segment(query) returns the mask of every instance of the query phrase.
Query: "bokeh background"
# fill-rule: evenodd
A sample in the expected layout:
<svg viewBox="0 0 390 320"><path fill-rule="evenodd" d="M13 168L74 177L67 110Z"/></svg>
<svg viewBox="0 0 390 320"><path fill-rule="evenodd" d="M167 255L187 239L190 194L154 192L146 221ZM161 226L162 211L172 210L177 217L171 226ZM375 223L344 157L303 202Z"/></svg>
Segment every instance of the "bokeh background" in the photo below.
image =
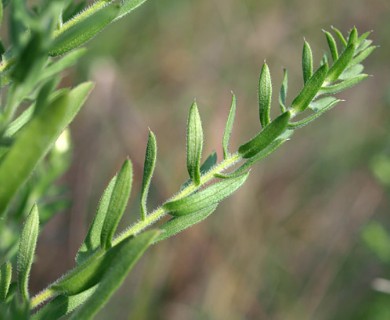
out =
<svg viewBox="0 0 390 320"><path fill-rule="evenodd" d="M389 285L384 279L390 279L390 220L389 209L390 159L390 2L386 0L323 1L273 0L217 0L203 1L181 0L151 0L126 18L111 26L88 44L88 55L66 77L70 84L93 78L96 87L86 106L72 127L73 147L73 164L60 184L68 187L72 205L46 226L38 248L38 259L32 274L33 288L38 291L72 266L74 257L95 211L98 200L107 183L127 156L134 162L135 183L123 227L135 220L138 210L143 161L149 126L155 132L158 142L158 161L151 192L150 207L156 206L178 190L181 183L186 180L185 151L185 126L189 106L196 97L201 113L205 135L205 155L215 150L221 155L221 139L230 104L231 90L238 96L238 108L232 143L234 148L257 132L259 126L257 116L257 78L265 58L272 72L275 103L284 67L289 69L289 102L302 86L301 57L303 38L310 42L318 65L327 45L321 29L333 25L346 32L355 25L361 33L373 29L372 38L380 46L366 62L366 72L374 76L341 96L346 101L314 123L296 132L291 141L254 168L248 182L228 200L224 201L209 219L187 231L152 248L142 259L125 284L101 313L98 319L167 319L171 320L202 319L224 320L253 319L390 319L390 302Z"/></svg>

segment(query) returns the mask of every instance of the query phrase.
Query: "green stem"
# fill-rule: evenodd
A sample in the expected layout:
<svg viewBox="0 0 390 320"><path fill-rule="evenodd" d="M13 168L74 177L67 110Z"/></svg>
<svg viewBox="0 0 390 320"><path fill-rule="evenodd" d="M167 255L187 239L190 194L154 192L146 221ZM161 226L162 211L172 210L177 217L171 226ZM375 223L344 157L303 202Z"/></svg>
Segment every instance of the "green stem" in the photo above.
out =
<svg viewBox="0 0 390 320"><path fill-rule="evenodd" d="M209 182L215 179L215 174L221 174L227 169L239 162L242 158L239 153L236 153L231 155L221 162L213 167L207 172L202 175L200 180L200 184L196 185L192 182L167 201L177 200L193 193ZM117 245L124 240L141 232L168 214L168 212L162 205L146 216L145 220L139 220L115 238L112 242L113 246ZM31 300L31 310L35 309L36 307L50 299L54 298L58 293L49 286L36 295ZM99 250L94 254L97 254L101 251Z"/></svg>

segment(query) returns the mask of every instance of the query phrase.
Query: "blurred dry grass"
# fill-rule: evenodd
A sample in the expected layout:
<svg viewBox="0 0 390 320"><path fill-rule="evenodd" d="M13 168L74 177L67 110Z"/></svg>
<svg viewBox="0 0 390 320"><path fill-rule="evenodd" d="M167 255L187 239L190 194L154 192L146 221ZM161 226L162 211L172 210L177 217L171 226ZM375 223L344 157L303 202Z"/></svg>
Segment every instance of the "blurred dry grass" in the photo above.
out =
<svg viewBox="0 0 390 320"><path fill-rule="evenodd" d="M369 161L387 140L389 125L389 102L384 99L390 88L390 3L386 0L327 1L267 0L215 0L211 1L167 0L149 2L130 16L107 30L89 44L89 55L69 78L93 78L97 88L73 128L74 163L65 180L71 189L73 205L69 212L60 216L46 228L38 251L43 260L36 266L33 278L42 280L34 285L39 288L71 266L73 257L83 237L104 186L127 155L135 164L135 182L126 224L135 219L148 126L156 133L159 147L158 161L151 202L157 204L175 192L185 177L185 125L188 108L195 96L200 107L206 138L206 152L218 151L230 100L230 89L238 96L238 112L233 141L235 147L258 129L256 91L258 73L265 58L270 66L276 93L281 80L283 66L290 71L290 99L301 87L300 55L303 36L310 42L317 60L327 46L320 29L334 25L347 32L355 24L360 32L372 29L374 41L382 46L368 59L366 71L375 76L342 96L347 101L311 125L297 132L289 143L255 168L247 184L231 198L223 203L211 218L190 230L151 249L100 318L134 319L388 319L390 297L373 292L369 283L374 277L390 275L390 271L373 258L361 243L359 233L362 226L375 215L387 220L388 202L385 192L369 171Z"/></svg>

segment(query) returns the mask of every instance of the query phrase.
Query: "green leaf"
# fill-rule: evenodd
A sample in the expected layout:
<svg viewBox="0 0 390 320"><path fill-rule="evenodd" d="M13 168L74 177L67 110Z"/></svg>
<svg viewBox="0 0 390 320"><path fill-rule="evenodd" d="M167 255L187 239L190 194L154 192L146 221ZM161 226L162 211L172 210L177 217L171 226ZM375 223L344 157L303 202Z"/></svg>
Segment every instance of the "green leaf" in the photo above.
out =
<svg viewBox="0 0 390 320"><path fill-rule="evenodd" d="M278 117L273 121L256 136L248 142L244 144L239 147L238 151L242 156L244 158L250 158L254 156L264 149L274 141L278 136L282 134L287 127L291 115L289 110Z"/></svg>
<svg viewBox="0 0 390 320"><path fill-rule="evenodd" d="M21 297L26 301L29 299L28 285L28 281L31 268L34 258L35 250L39 232L39 216L38 209L35 204L32 209L25 222L20 239L19 247L17 257L17 268L18 290Z"/></svg>
<svg viewBox="0 0 390 320"><path fill-rule="evenodd" d="M284 74L281 88L279 94L279 106L280 104L281 112L283 113L287 111L286 105L286 101L288 89L288 70L286 69L284 69Z"/></svg>
<svg viewBox="0 0 390 320"><path fill-rule="evenodd" d="M355 45L355 48L358 41L358 33L356 27L354 27L350 32L348 37L348 41L347 46L353 44Z"/></svg>
<svg viewBox="0 0 390 320"><path fill-rule="evenodd" d="M75 310L78 307L87 301L90 296L95 292L98 286L97 285L78 294L70 296L62 295L58 296L51 301L46 304L35 313L31 318L33 320L48 320L59 319Z"/></svg>
<svg viewBox="0 0 390 320"><path fill-rule="evenodd" d="M225 180L216 183L200 191L186 197L176 200L170 201L164 204L163 208L168 211L171 215L176 216L181 216L188 215L218 203L222 200L230 195L235 191L247 180L248 174L244 174L237 178Z"/></svg>
<svg viewBox="0 0 390 320"><path fill-rule="evenodd" d="M320 90L319 94L334 94L343 91L356 85L368 77L368 75L366 74L361 74L357 76L341 82L334 85L324 87Z"/></svg>
<svg viewBox="0 0 390 320"><path fill-rule="evenodd" d="M120 9L115 20L115 21L123 17L138 7L143 4L146 0L122 0Z"/></svg>
<svg viewBox="0 0 390 320"><path fill-rule="evenodd" d="M334 107L340 100L335 99L335 100L321 106L321 108L315 113L301 120L294 122L289 123L288 128L291 129L295 129L303 127L307 125L319 117L324 113Z"/></svg>
<svg viewBox="0 0 390 320"><path fill-rule="evenodd" d="M8 319L23 320L28 320L30 319L29 315L30 315L29 305L28 301L24 300L20 301L19 299L15 298L14 299L10 301L10 306L9 310Z"/></svg>
<svg viewBox="0 0 390 320"><path fill-rule="evenodd" d="M104 252L98 252L70 271L50 286L50 290L60 294L64 294L68 296L76 295L94 286L102 279L103 275L110 267L112 261L117 253L117 246L115 246Z"/></svg>
<svg viewBox="0 0 390 320"><path fill-rule="evenodd" d="M187 169L190 177L197 186L200 182L200 166L203 144L203 133L201 121L196 102L194 102L191 107L190 110L187 125Z"/></svg>
<svg viewBox="0 0 390 320"><path fill-rule="evenodd" d="M289 140L293 133L293 130L286 130L279 136L269 145L254 156L250 158L242 165L237 169L231 173L225 174L218 174L217 177L226 179L227 178L232 178L237 177L248 171L254 164L261 160L265 158L272 153L288 140Z"/></svg>
<svg viewBox="0 0 390 320"><path fill-rule="evenodd" d="M8 125L4 133L4 137L11 137L17 133L25 124L27 124L34 114L35 104L23 111L21 115L19 116L12 122Z"/></svg>
<svg viewBox="0 0 390 320"><path fill-rule="evenodd" d="M101 236L101 248L105 250L109 249L111 246L111 242L114 234L126 208L128 200L130 195L132 183L132 178L133 174L132 165L130 160L126 160L123 165L119 173L114 186L108 207L106 216L102 227Z"/></svg>
<svg viewBox="0 0 390 320"><path fill-rule="evenodd" d="M230 138L235 118L236 108L236 97L233 93L232 96L232 100L229 115L226 124L223 137L223 141L222 142L224 159L225 159L229 156L229 152L228 150Z"/></svg>
<svg viewBox="0 0 390 320"><path fill-rule="evenodd" d="M260 123L264 129L271 121L270 117L270 113L272 96L272 84L271 77L268 65L264 63L260 74L259 83L258 95L259 107L259 113Z"/></svg>
<svg viewBox="0 0 390 320"><path fill-rule="evenodd" d="M85 48L81 48L76 50L75 50L67 54L57 61L55 61L50 64L43 70L41 75L40 76L41 80L42 79L50 78L68 68L72 66L86 53L86 49Z"/></svg>
<svg viewBox="0 0 390 320"><path fill-rule="evenodd" d="M366 42L367 37L371 35L372 31L368 31L364 33L360 36L359 37L357 43L359 47L365 43ZM368 41L371 43L373 42L371 40L367 40Z"/></svg>
<svg viewBox="0 0 390 320"><path fill-rule="evenodd" d="M355 55L363 51L369 47L370 47L373 41L371 40L364 40L361 42L359 42L358 46L355 51Z"/></svg>
<svg viewBox="0 0 390 320"><path fill-rule="evenodd" d="M202 165L200 169L201 173L202 174L203 174L209 171L217 162L217 153L214 151L208 156Z"/></svg>
<svg viewBox="0 0 390 320"><path fill-rule="evenodd" d="M17 55L16 60L15 67L12 69L10 74L12 79L19 82L24 82L30 74L34 77L36 72L39 72L44 63L47 59L47 54L45 48L44 38L42 34L43 33L33 32L32 33L28 42L22 49L21 47L21 52Z"/></svg>
<svg viewBox="0 0 390 320"><path fill-rule="evenodd" d="M304 82L306 84L307 81L312 77L313 71L313 57L311 48L308 42L304 40L304 43L302 55L302 66Z"/></svg>
<svg viewBox="0 0 390 320"><path fill-rule="evenodd" d="M71 20L67 22L59 29L54 32L54 39L51 47L48 53L52 56L56 56L61 55L82 45L91 39L116 18L121 8L116 3L112 2L108 4L104 0L96 3L93 7L96 10L85 10ZM97 11L98 6L102 6Z"/></svg>
<svg viewBox="0 0 390 320"><path fill-rule="evenodd" d="M147 144L144 165L144 171L142 185L140 210L141 214L141 220L145 220L147 213L147 199L150 187L150 185L154 170L155 170L157 153L157 147L156 138L153 132L149 131L148 143Z"/></svg>
<svg viewBox="0 0 390 320"><path fill-rule="evenodd" d="M7 296L11 282L12 278L12 264L9 262L5 262L0 268L0 303L2 303L6 301Z"/></svg>
<svg viewBox="0 0 390 320"><path fill-rule="evenodd" d="M199 211L191 214L172 218L168 221L163 224L160 228L163 232L155 239L154 243L156 243L171 237L196 224L204 220L214 212L218 205L219 204L214 204Z"/></svg>
<svg viewBox="0 0 390 320"><path fill-rule="evenodd" d="M357 65L353 65L345 69L344 71L339 77L340 80L346 80L354 77L359 75L364 70L364 66L361 64L355 64Z"/></svg>
<svg viewBox="0 0 390 320"><path fill-rule="evenodd" d="M306 83L301 91L297 97L293 101L291 107L292 111L296 114L302 112L307 108L322 86L324 82L327 75L328 68L329 67L325 64L320 67Z"/></svg>
<svg viewBox="0 0 390 320"><path fill-rule="evenodd" d="M92 88L92 83L83 83L68 93L67 89L57 96L45 109L34 115L30 122L23 127L14 143L0 164L0 181L7 181L7 184L0 184L0 215L4 212L11 200L22 185L27 179L33 171L36 166L48 152L61 133L69 124L78 112L85 101Z"/></svg>
<svg viewBox="0 0 390 320"><path fill-rule="evenodd" d="M114 293L121 285L130 271L146 250L155 240L158 236L160 232L154 230L145 232L134 238L127 239L118 244L118 252L110 267L105 274L96 290L88 300L72 315L71 319L81 319L85 320L92 319L97 312L105 305Z"/></svg>
<svg viewBox="0 0 390 320"><path fill-rule="evenodd" d="M330 51L331 52L332 60L335 61L337 60L339 56L338 53L337 45L335 40L331 33L325 30L322 31L325 33L325 34Z"/></svg>
<svg viewBox="0 0 390 320"><path fill-rule="evenodd" d="M331 82L337 80L340 75L347 67L350 64L354 54L355 50L355 43L350 43L340 56L339 58L332 66L329 70L327 75L326 80L327 81Z"/></svg>
<svg viewBox="0 0 390 320"><path fill-rule="evenodd" d="M113 190L117 179L117 174L111 180L104 192L99 202L98 208L96 214L92 223L89 228L88 233L76 256L76 260L77 264L81 264L97 250L100 246L101 238L101 234L104 222L108 209Z"/></svg>
<svg viewBox="0 0 390 320"><path fill-rule="evenodd" d="M313 101L314 102L310 103L309 108L315 112L321 111L324 108L331 103L337 100L336 98L332 97L326 97Z"/></svg>
<svg viewBox="0 0 390 320"><path fill-rule="evenodd" d="M377 47L378 46L370 46L362 51L356 56L351 60L350 65L351 66L358 64L365 60Z"/></svg>
<svg viewBox="0 0 390 320"><path fill-rule="evenodd" d="M345 48L347 45L347 41L340 30L332 26L331 27L333 31L334 31L338 38L343 48Z"/></svg>
<svg viewBox="0 0 390 320"><path fill-rule="evenodd" d="M207 172L216 164L217 160L217 153L214 151L208 156L202 165L200 169L201 174L205 174ZM180 187L180 191L181 190L188 186L192 181L193 180L189 179Z"/></svg>

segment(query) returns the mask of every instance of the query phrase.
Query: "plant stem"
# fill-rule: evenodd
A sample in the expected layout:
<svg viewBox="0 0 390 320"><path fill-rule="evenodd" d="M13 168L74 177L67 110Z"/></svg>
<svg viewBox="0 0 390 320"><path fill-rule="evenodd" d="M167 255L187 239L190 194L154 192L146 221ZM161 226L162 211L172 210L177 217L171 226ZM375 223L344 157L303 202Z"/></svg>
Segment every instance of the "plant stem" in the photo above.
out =
<svg viewBox="0 0 390 320"><path fill-rule="evenodd" d="M224 171L242 160L242 158L238 152L231 155L202 175L200 180L200 184L196 185L192 182L185 187L178 193L168 200L169 201L177 200L191 194L215 178L215 174L223 173ZM113 247L124 240L143 231L151 225L155 223L166 215L169 212L161 205L147 216L144 220L139 220L112 240ZM39 305L50 299L54 298L59 293L51 289L50 284L49 286L36 295L31 300L31 310L35 309ZM100 253L101 249L94 253L94 255Z"/></svg>
<svg viewBox="0 0 390 320"><path fill-rule="evenodd" d="M194 183L191 183L174 196L167 201L177 200L186 196L194 192L210 181L215 178L214 174L221 173L227 169L241 160L241 156L237 153L235 153L220 163L216 165L203 175L202 175L200 180L200 184L196 186ZM117 244L129 237L137 234L156 222L166 215L169 212L161 206L146 216L145 220L140 220L123 232L116 237L113 241L113 245Z"/></svg>

